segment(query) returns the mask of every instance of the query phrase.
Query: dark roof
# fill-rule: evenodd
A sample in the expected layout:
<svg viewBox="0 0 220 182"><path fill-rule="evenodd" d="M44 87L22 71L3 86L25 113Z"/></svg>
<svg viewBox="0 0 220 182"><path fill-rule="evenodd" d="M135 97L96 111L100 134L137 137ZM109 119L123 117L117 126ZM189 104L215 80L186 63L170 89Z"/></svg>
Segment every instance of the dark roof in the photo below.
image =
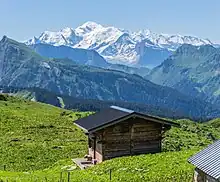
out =
<svg viewBox="0 0 220 182"><path fill-rule="evenodd" d="M219 140L214 143L210 145L206 148L195 155L188 159L188 161L194 165L199 169L203 171L203 172L216 179L220 179L220 140Z"/></svg>
<svg viewBox="0 0 220 182"><path fill-rule="evenodd" d="M75 124L84 130L89 132L92 131L97 130L101 127L108 126L120 120L121 120L132 117L133 116L137 116L146 118L155 122L164 123L162 124L168 125L179 126L178 124L165 120L155 117L151 116L141 113L136 112L132 110L127 109L115 106L111 106L111 107L100 111L87 117L79 119L80 120L75 121Z"/></svg>

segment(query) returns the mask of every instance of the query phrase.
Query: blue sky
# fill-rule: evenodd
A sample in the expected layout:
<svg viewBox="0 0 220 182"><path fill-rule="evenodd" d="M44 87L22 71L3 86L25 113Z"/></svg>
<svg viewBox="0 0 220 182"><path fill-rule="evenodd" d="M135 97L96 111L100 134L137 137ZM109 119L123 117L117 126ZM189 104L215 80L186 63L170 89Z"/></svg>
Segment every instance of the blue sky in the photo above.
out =
<svg viewBox="0 0 220 182"><path fill-rule="evenodd" d="M191 35L195 35L202 38L208 38L215 42L220 42L220 24L219 20L220 14L220 0L134 0L78 0L0 0L0 36L6 35L19 41L27 39L35 35L39 35L43 30L59 30L65 27L72 27L74 28L87 21L94 21L106 25L112 25L121 28L136 30L147 28L158 33L171 33Z"/></svg>

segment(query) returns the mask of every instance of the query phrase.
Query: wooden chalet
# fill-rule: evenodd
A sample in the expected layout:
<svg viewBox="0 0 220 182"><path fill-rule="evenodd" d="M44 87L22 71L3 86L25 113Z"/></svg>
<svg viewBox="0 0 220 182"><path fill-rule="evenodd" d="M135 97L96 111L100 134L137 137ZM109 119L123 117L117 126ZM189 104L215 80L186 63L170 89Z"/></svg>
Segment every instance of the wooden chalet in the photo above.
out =
<svg viewBox="0 0 220 182"><path fill-rule="evenodd" d="M196 167L195 169L194 178L194 182L220 182L220 140L217 140L206 148L188 159L188 161Z"/></svg>
<svg viewBox="0 0 220 182"><path fill-rule="evenodd" d="M162 119L137 112L123 108L115 106L111 106L111 107L89 116L75 121L76 125L83 129L88 136L88 140L89 152L88 152L92 159L96 159L98 163L111 158L130 155L134 155L150 153L154 153L161 152L161 144L163 133L167 130L171 128L171 126L179 126L178 124Z"/></svg>

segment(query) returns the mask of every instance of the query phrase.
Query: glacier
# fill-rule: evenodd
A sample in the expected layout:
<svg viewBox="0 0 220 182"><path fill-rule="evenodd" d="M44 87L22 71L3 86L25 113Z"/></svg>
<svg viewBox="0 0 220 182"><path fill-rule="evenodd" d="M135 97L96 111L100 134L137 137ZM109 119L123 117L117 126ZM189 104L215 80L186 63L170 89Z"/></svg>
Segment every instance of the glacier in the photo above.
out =
<svg viewBox="0 0 220 182"><path fill-rule="evenodd" d="M55 32L49 31L45 31L37 37L36 36L24 42L28 45L40 44L38 43L49 44L55 46L59 46L63 45L68 46L74 48L78 48L94 50L98 52L102 56L110 63L121 64L138 67L139 66L143 66L147 67L152 68L161 64L163 60L169 56L179 47L184 44L190 44L196 46L207 45L214 45L210 40L206 39L202 39L195 36L183 35L179 35L159 34L146 29L135 32L111 26L104 26L99 24L95 22L89 21L74 29L67 27L59 31Z"/></svg>

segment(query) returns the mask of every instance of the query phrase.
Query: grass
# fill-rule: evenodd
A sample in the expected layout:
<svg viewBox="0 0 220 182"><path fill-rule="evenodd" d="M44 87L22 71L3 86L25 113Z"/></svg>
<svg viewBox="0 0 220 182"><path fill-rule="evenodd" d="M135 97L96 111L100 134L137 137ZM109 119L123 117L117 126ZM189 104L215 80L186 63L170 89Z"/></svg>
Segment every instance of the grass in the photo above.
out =
<svg viewBox="0 0 220 182"><path fill-rule="evenodd" d="M170 130L166 132L164 141L163 142L163 147L164 151L174 151L187 150L197 148L203 148L209 144L212 143L212 138L211 140L210 135L213 135L216 139L220 139L220 119L216 119L205 123L197 123L187 120L181 120L175 121L181 124L181 128L174 128L174 127Z"/></svg>
<svg viewBox="0 0 220 182"><path fill-rule="evenodd" d="M74 112L35 102L28 101L21 99L0 94L0 179L7 182L18 180L26 182L33 181L58 181L60 178L61 171L65 171L63 174L63 178L67 179L67 174L66 169L74 166L71 160L72 158L84 156L87 152L87 140L83 132L72 123L76 118L87 116L90 112ZM176 121L181 124L181 128L173 128L167 132L163 141L163 153L117 158L105 162L87 170L74 169L71 173L71 181L102 182L109 181L109 171L112 170L112 181L178 181L191 181L194 167L187 162L188 157L189 157L212 142L209 137L210 133L216 138L220 138L220 118L206 123L197 123L187 120L182 120ZM7 167L3 170L3 165Z"/></svg>
<svg viewBox="0 0 220 182"><path fill-rule="evenodd" d="M88 113L74 113L51 106L45 104L41 104L29 101L8 97L8 101L0 101L0 125L1 129L0 136L0 164L6 165L8 171L30 171L44 169L52 165L59 160L81 156L85 154L87 149L86 145L87 141L85 136L81 130L72 124L74 120Z"/></svg>
<svg viewBox="0 0 220 182"><path fill-rule="evenodd" d="M70 172L72 181L77 182L105 182L109 181L110 177L110 169L111 173L112 181L130 181L128 182L137 181L173 181L189 181L192 179L193 171L193 166L186 162L188 157L194 154L198 150L188 150L190 151L172 152L166 152L158 154L142 155L137 156L116 158L108 161L106 161L101 164L91 168L87 170L82 170L76 169ZM18 178L23 180L21 181L37 181L35 180L44 181L47 179L47 181L58 181L60 178L60 173L64 167L68 165L72 166L73 164L69 161L61 161L50 168L40 171L31 172L27 173L18 173L8 172L0 173L1 178L6 180L6 176L12 180ZM67 179L67 172L62 172L63 179Z"/></svg>

